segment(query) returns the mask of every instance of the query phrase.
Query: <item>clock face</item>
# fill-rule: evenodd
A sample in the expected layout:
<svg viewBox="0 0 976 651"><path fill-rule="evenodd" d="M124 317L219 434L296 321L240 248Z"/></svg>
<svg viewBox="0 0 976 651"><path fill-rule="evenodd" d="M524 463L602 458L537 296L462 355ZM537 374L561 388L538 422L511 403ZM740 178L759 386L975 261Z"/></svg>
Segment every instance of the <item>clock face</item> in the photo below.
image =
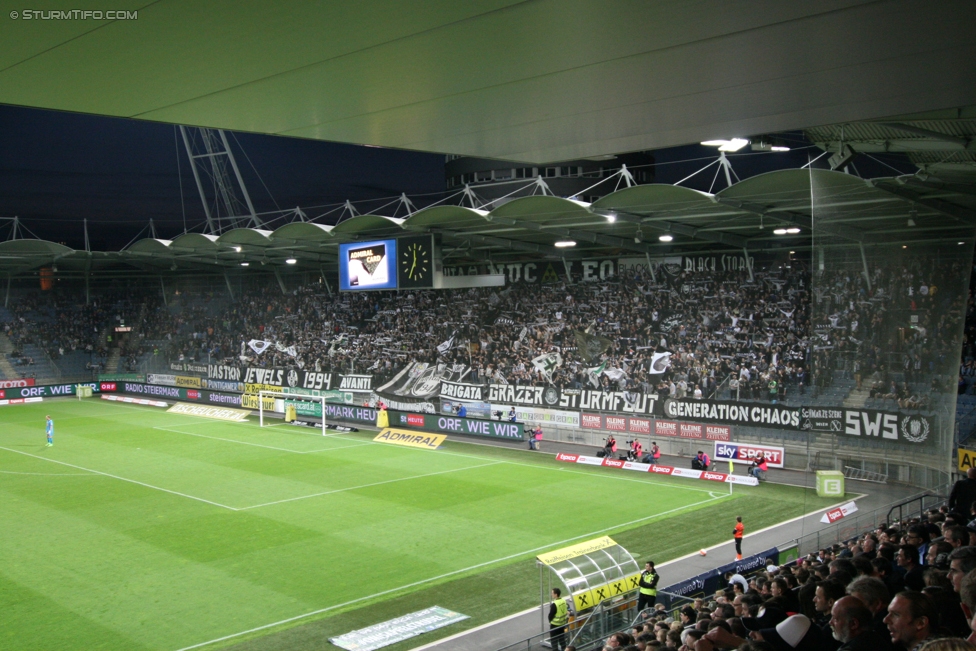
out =
<svg viewBox="0 0 976 651"><path fill-rule="evenodd" d="M432 287L432 251L429 237L401 241L399 256L399 269L400 287L409 287L413 288L426 287Z"/></svg>

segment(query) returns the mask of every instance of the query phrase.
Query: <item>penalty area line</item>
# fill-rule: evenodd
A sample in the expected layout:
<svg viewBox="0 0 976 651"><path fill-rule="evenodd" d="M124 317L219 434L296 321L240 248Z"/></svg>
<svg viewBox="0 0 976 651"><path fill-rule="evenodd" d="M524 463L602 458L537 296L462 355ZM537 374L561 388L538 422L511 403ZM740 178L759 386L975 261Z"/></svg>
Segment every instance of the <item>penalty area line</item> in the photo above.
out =
<svg viewBox="0 0 976 651"><path fill-rule="evenodd" d="M4 450L14 453L65 466L95 474L134 484L201 502L229 510L236 511L239 509L202 498L145 483L135 480L83 467L65 462L47 458L37 455L0 446L0 450Z"/></svg>
<svg viewBox="0 0 976 651"><path fill-rule="evenodd" d="M710 499L690 504L625 523L615 525L605 528L509 555L404 585L285 619L182 648L176 651L189 651L296 621L366 601L423 585L516 558L591 537L607 531L657 518L700 505L715 501L722 498L710 498Z"/></svg>

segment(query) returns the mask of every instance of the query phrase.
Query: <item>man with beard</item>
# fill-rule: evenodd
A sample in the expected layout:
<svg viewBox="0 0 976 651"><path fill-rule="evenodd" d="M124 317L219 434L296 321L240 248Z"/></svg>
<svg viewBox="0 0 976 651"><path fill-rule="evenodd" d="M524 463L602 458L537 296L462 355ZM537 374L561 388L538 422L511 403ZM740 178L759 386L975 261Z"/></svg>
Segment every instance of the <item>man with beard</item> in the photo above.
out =
<svg viewBox="0 0 976 651"><path fill-rule="evenodd" d="M872 615L869 609L858 599L852 596L846 596L835 601L831 611L831 618L829 623L834 639L842 644L838 651L875 651L884 646L880 636L872 627Z"/></svg>

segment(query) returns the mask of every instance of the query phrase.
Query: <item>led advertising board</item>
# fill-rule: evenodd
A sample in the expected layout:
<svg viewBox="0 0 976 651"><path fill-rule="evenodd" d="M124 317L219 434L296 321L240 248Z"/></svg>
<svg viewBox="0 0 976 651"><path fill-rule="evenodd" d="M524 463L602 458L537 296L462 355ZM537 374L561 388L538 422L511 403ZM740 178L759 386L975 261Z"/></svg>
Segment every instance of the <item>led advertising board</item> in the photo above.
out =
<svg viewBox="0 0 976 651"><path fill-rule="evenodd" d="M359 291L397 289L397 243L394 239L339 244L339 291Z"/></svg>

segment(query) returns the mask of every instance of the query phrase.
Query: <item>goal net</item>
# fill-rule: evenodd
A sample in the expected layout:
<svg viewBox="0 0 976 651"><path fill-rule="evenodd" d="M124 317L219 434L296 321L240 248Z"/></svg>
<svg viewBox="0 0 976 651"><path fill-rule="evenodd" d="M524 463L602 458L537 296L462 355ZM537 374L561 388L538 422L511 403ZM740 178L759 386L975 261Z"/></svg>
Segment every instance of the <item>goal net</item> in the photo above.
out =
<svg viewBox="0 0 976 651"><path fill-rule="evenodd" d="M295 419L321 419L321 432L323 436L327 435L326 414L326 397L291 393L283 391L269 391L263 390L258 392L259 427L265 427L265 411L269 412L287 415L288 407L295 407Z"/></svg>

